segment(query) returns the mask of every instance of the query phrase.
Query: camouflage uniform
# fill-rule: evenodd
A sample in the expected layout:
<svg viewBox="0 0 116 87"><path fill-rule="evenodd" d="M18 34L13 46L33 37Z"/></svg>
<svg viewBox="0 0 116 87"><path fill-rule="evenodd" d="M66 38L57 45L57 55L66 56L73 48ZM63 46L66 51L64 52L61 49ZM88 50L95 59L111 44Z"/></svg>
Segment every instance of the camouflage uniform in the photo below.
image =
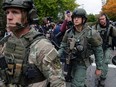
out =
<svg viewBox="0 0 116 87"><path fill-rule="evenodd" d="M46 39L39 38L39 39L35 41L31 44L29 48L30 48L30 53L29 51L28 59L30 64L35 64L41 72L42 72L46 79L43 81L35 83L29 85L29 87L46 87L49 81L50 83L50 87L65 87L65 84L64 79L61 73L61 70L60 63L57 57L57 52L53 45ZM24 51L24 48L22 51L22 47L25 47L25 39L23 38L28 38L30 37L31 39L34 33L38 34L38 32L34 30L36 29L31 29L29 33L20 37L19 39L15 37L14 41L12 40L14 37L15 36L11 36L9 39L4 48L4 50L3 54L5 55L7 61L7 58L12 58L10 57L14 58L16 64L20 64L20 62L24 59L20 58L25 56L23 55L26 55ZM10 43L13 44L11 43L16 43L15 45L14 47L9 47L8 46L12 46L13 45L9 45ZM16 76L19 73L17 69L16 72L17 74L15 74ZM14 50L10 49L11 48L15 49ZM10 39L11 42L9 43L9 41ZM14 87L12 86L14 85L10 86L10 87ZM19 42L17 43L15 42ZM8 47L8 50L7 48L7 47Z"/></svg>
<svg viewBox="0 0 116 87"><path fill-rule="evenodd" d="M14 35L12 35L9 37L7 42L5 43L3 51L3 55L0 59L5 62L0 63L0 69L2 66L2 69L0 71L0 77L4 80L6 87L47 87L47 84L50 83L50 87L65 87L65 84L63 76L62 77L60 62L57 57L58 52L56 50L49 40L45 39L43 35L39 32L36 31L36 29L30 27L31 24L37 24L38 22L38 17L37 13L33 0L3 0L2 9L7 12L6 17L7 21L6 26ZM18 20L16 16L14 16L15 13L18 13L22 15L16 15L20 18ZM14 25L10 25L11 22L13 22ZM9 15L10 12L12 15ZM12 21L8 21L11 20L13 20ZM5 66L5 67L3 66L4 64ZM14 12L13 10L14 8Z"/></svg>
<svg viewBox="0 0 116 87"><path fill-rule="evenodd" d="M34 62L42 72L45 76L47 79L48 77L48 82L49 80L51 84L50 87L65 87L65 84L63 76L62 76L60 63L57 56L57 52L53 45L46 39L42 39L42 40L34 42L31 46L32 49L30 50L30 54L29 56L30 62ZM38 87L40 87L39 84Z"/></svg>
<svg viewBox="0 0 116 87"><path fill-rule="evenodd" d="M80 32L76 32L74 27L69 30L67 30L64 36L60 47L62 48L59 51L59 56L61 56L64 50L65 52L70 46L69 38L73 38L75 39L75 43L79 41L81 41L78 43L82 45L80 46L83 46L84 50L81 52L80 52L76 50L77 52L76 51L74 55L74 59L70 60L72 61L72 70L71 74L72 78L71 83L71 87L84 87L86 75L86 71L88 66L90 65L89 62L90 64L89 59L90 55L93 53L95 54L96 64L97 67L96 68L100 70L102 69L102 61L103 63L102 59L103 53L102 48L101 44L102 46L102 40L98 32L94 30L89 29L86 25L85 25L82 31ZM75 50L78 45L77 45L73 47L75 48L73 49L71 50Z"/></svg>

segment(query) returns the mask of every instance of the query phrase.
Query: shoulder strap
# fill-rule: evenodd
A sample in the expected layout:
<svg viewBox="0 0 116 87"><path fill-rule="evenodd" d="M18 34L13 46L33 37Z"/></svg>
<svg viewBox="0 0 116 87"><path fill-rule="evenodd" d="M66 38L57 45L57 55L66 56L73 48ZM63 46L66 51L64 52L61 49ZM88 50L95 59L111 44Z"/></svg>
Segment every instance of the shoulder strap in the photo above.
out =
<svg viewBox="0 0 116 87"><path fill-rule="evenodd" d="M41 33L38 34L33 37L33 39L28 39L28 43L26 47L24 48L26 48L26 52L25 57L23 61L23 64L27 64L28 60L28 56L30 51L30 45L37 40L40 40L38 39L43 38L43 34Z"/></svg>
<svg viewBox="0 0 116 87"><path fill-rule="evenodd" d="M97 26L98 24L99 23L95 24L95 28L97 31Z"/></svg>
<svg viewBox="0 0 116 87"><path fill-rule="evenodd" d="M34 39L31 38L30 40L28 37L28 44L24 47L26 48L25 55L24 59L23 59L21 71L19 78L18 83L20 83L22 76L23 78L22 73L25 71L23 71L25 66L28 64L28 58L30 51L30 45L37 40L40 40L38 39L43 38L43 34L39 33L40 34L36 34L33 38ZM25 85L27 84L22 84Z"/></svg>

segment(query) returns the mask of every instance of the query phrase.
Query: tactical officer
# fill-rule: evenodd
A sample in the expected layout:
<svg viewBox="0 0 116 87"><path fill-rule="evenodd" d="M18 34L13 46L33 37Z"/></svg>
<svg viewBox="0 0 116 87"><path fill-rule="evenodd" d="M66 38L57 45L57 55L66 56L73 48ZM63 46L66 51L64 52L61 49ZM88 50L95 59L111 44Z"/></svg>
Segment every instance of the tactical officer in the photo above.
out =
<svg viewBox="0 0 116 87"><path fill-rule="evenodd" d="M6 26L11 32L12 30L13 35L10 36L4 46L3 56L1 56L0 61L0 76L5 86L6 87L48 87L49 84L49 87L65 87L65 84L64 79L61 73L60 63L57 57L58 52L56 50L52 44L46 39L45 39L43 35L31 27L30 26L31 23L36 20L37 16L35 8L32 0L3 0L3 9L5 12L7 21Z"/></svg>
<svg viewBox="0 0 116 87"><path fill-rule="evenodd" d="M69 64L71 68L67 68L73 70L69 70L67 71L71 71L71 87L85 87L85 84L86 72L89 62L89 56L93 53L95 54L96 62L96 67L97 65L95 72L96 75L101 75L102 64L103 60L102 62L103 52L101 44L102 46L102 40L98 32L95 31L89 28L88 27L85 23L86 23L87 19L86 15L86 11L85 10L81 8L78 8L74 10L72 14L72 20L74 24L74 26L72 28L67 30L63 38L60 48L59 52L59 56L62 56L63 52L65 52L69 55L66 58L66 64ZM66 78L68 77L70 76L66 76Z"/></svg>
<svg viewBox="0 0 116 87"><path fill-rule="evenodd" d="M102 47L103 49L103 55L104 53L103 60L103 66L102 75L100 76L100 80L99 85L103 87L104 87L105 84L104 83L107 76L108 69L108 65L110 62L111 54L112 40L113 37L116 37L116 29L109 21L109 19L106 14L101 12L99 15L98 20L98 22L92 27L99 32L101 37L102 37L103 41Z"/></svg>

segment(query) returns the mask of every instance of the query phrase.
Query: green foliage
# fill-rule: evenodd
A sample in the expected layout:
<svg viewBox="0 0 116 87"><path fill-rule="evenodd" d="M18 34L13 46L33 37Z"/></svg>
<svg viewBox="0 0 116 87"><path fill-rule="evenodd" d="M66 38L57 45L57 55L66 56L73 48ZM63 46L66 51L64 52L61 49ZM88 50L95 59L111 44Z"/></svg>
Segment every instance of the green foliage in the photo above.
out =
<svg viewBox="0 0 116 87"><path fill-rule="evenodd" d="M59 19L58 15L60 12L60 16L61 20L63 17L62 16L64 15L64 11L68 10L72 11L78 6L80 6L74 2L77 0L34 0L34 3L37 9L37 12L39 16L40 21L41 23L41 19L45 17L53 17L54 20L58 20ZM0 0L0 5L1 9L0 7L0 11L2 14L1 8L3 7L1 7L2 0ZM1 13L0 15L1 17Z"/></svg>
<svg viewBox="0 0 116 87"><path fill-rule="evenodd" d="M96 20L96 19L95 15L91 14L90 14L86 17L88 17L88 22L95 22Z"/></svg>
<svg viewBox="0 0 116 87"><path fill-rule="evenodd" d="M58 16L59 12L60 13L62 17L64 13L64 11L68 10L73 11L75 7L76 8L78 6L80 6L74 2L77 0L34 0L35 5L37 9L40 20L44 17L53 17L53 19L58 20L59 19Z"/></svg>

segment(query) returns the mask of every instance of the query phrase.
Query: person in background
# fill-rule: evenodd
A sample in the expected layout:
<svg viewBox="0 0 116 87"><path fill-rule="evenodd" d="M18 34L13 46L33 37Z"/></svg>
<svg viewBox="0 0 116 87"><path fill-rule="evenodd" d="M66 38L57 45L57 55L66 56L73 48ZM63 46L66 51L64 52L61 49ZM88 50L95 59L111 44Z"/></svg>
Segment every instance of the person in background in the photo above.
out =
<svg viewBox="0 0 116 87"><path fill-rule="evenodd" d="M58 51L59 48L62 40L62 36L59 35L60 31L60 28L63 22L64 21L60 20L58 21L60 22L56 23L56 26L54 30L53 31L53 39L57 46L56 47Z"/></svg>
<svg viewBox="0 0 116 87"><path fill-rule="evenodd" d="M112 40L113 39L111 38L116 37L116 28L110 24L109 19L107 15L105 13L101 12L98 17L98 21L97 22L92 28L98 31L99 32L101 37L102 37L103 41L102 47L103 49L103 62L102 75L100 76L99 85L98 83L99 87L105 87L105 81L107 77L108 69L108 65L110 62L112 52L111 54Z"/></svg>
<svg viewBox="0 0 116 87"><path fill-rule="evenodd" d="M65 13L65 18L61 26L60 30L64 36L65 31L73 26L72 19L71 17L72 13L71 11L67 10Z"/></svg>

